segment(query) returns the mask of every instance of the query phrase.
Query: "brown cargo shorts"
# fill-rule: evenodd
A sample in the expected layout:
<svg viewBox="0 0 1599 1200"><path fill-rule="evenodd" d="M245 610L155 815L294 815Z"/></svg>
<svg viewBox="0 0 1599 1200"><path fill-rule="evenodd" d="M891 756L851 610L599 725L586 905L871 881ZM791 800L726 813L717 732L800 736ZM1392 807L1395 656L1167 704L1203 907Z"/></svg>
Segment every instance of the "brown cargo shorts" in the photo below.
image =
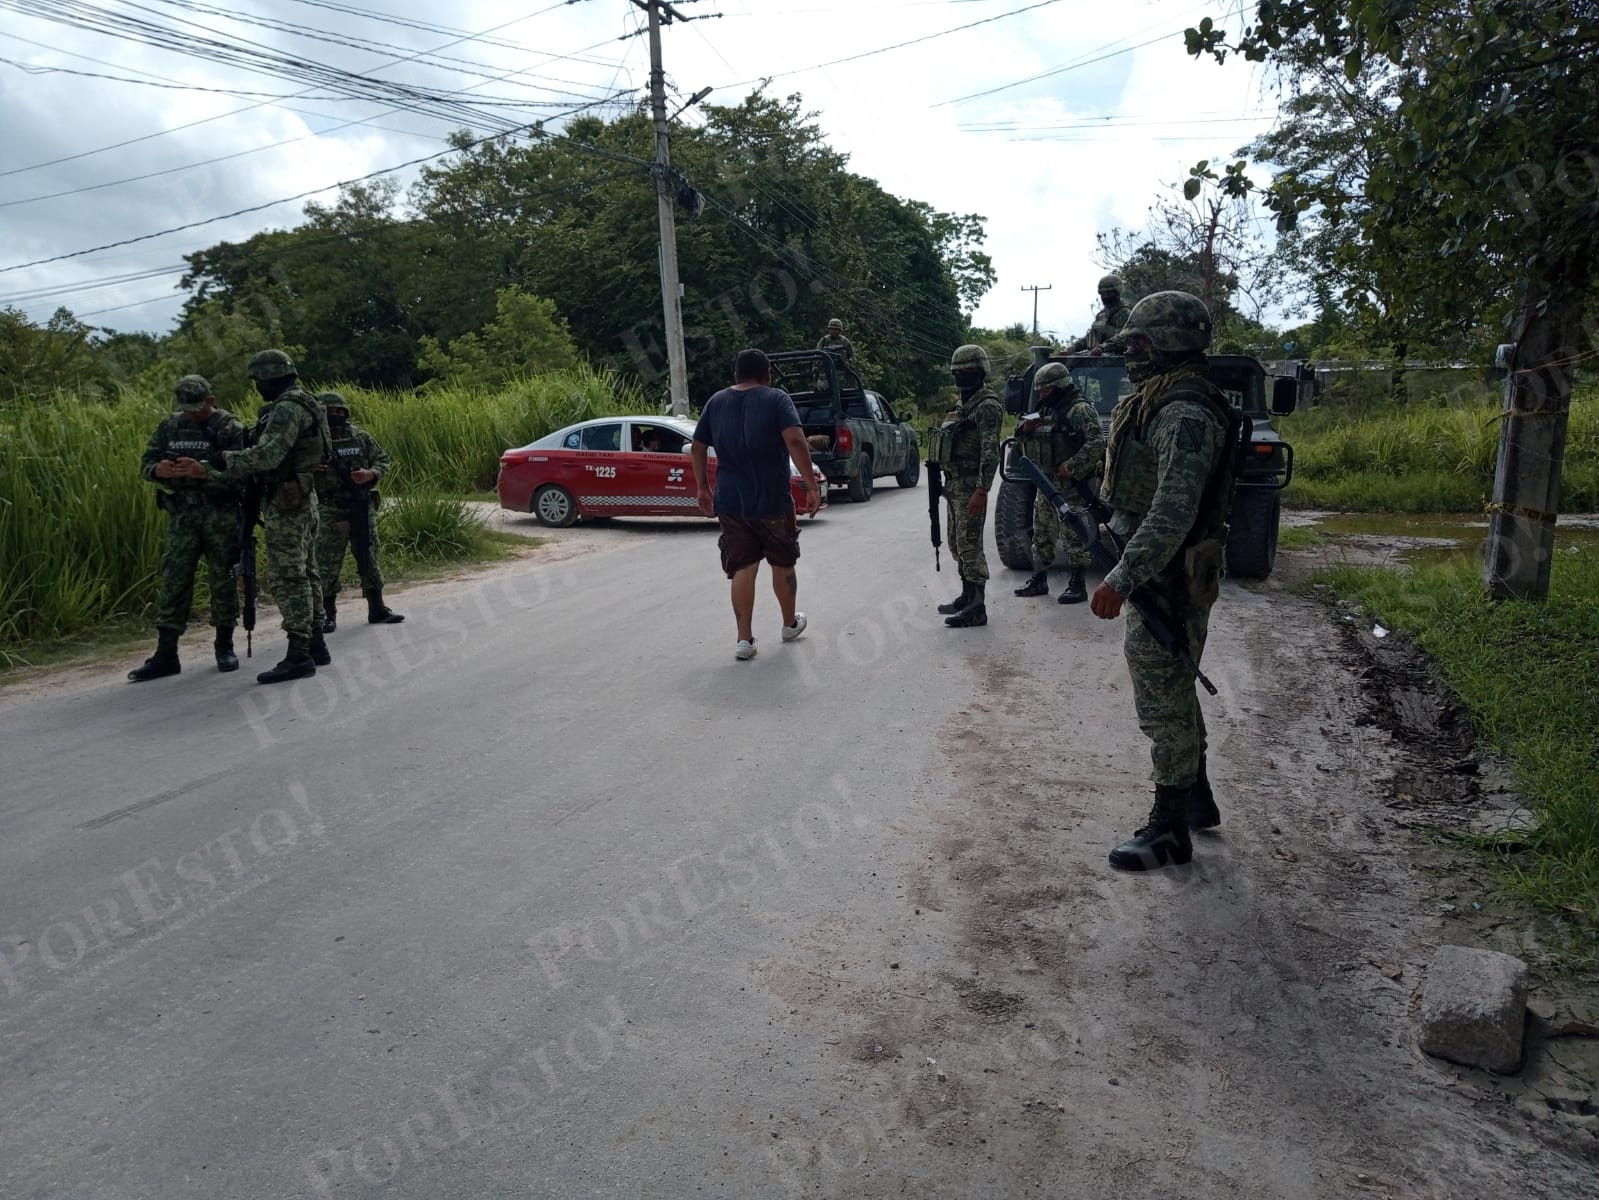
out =
<svg viewBox="0 0 1599 1200"><path fill-rule="evenodd" d="M800 554L798 540L799 532L795 514L791 511L781 516L761 518L744 518L718 513L718 520L722 531L719 540L722 568L730 580L740 570L764 560L775 568L794 566Z"/></svg>

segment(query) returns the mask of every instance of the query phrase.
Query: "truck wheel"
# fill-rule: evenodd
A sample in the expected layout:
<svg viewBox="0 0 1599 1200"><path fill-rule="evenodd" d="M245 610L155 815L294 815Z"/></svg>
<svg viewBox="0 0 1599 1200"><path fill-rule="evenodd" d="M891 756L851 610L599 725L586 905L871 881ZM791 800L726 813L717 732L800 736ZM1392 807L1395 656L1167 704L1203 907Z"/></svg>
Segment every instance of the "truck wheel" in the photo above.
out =
<svg viewBox="0 0 1599 1200"><path fill-rule="evenodd" d="M1032 534L1033 512L1036 487L1032 482L1004 479L1001 483L999 494L994 511L994 533L1000 559L1007 568L1018 570L1030 570L1032 566Z"/></svg>
<svg viewBox="0 0 1599 1200"><path fill-rule="evenodd" d="M849 480L847 486L849 499L856 503L863 503L870 500L873 492L873 461L870 454L862 453L856 475Z"/></svg>
<svg viewBox="0 0 1599 1200"><path fill-rule="evenodd" d="M904 470L900 471L895 477L899 488L915 488L919 482L921 471L921 461L918 454L913 454Z"/></svg>
<svg viewBox="0 0 1599 1200"><path fill-rule="evenodd" d="M1236 495L1226 545L1226 567L1228 575L1235 578L1266 579L1273 569L1277 547L1280 510L1280 495L1275 492L1246 491Z"/></svg>

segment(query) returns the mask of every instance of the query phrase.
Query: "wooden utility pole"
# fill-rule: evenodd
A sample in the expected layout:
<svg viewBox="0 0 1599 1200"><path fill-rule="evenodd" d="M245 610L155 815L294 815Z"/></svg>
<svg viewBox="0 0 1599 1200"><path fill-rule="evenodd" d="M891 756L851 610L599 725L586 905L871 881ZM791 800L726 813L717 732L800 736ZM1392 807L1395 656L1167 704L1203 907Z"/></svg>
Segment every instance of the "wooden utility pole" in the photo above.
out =
<svg viewBox="0 0 1599 1200"><path fill-rule="evenodd" d="M1510 356L1484 567L1486 587L1495 599L1545 599L1548 593L1570 405L1571 363L1576 357L1577 328L1562 328L1562 323L1527 303Z"/></svg>
<svg viewBox="0 0 1599 1200"><path fill-rule="evenodd" d="M1052 290L1052 285L1032 286L1023 286L1020 290L1033 292L1033 337L1036 342L1039 336L1038 315L1038 292L1042 290Z"/></svg>
<svg viewBox="0 0 1599 1200"><path fill-rule="evenodd" d="M675 415L688 416L689 408L674 216L675 193L672 185L660 30L663 14L666 22L690 19L675 10L668 0L632 0L647 12L650 59L650 95L656 138L655 179L657 191L660 234L660 263L670 395L670 412Z"/></svg>

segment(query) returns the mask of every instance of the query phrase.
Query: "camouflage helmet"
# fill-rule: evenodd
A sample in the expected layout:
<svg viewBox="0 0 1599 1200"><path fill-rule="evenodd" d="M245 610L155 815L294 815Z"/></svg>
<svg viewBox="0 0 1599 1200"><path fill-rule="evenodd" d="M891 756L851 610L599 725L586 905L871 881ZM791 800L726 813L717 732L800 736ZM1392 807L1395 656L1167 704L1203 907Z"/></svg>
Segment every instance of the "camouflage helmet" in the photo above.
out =
<svg viewBox="0 0 1599 1200"><path fill-rule="evenodd" d="M843 321L837 317L829 320L827 327L830 331L836 328L842 332L843 327Z"/></svg>
<svg viewBox="0 0 1599 1200"><path fill-rule="evenodd" d="M1062 362L1045 362L1035 373L1032 386L1035 392L1039 392L1048 387L1072 387L1073 383L1069 370Z"/></svg>
<svg viewBox="0 0 1599 1200"><path fill-rule="evenodd" d="M1157 352L1170 353L1202 351L1210 345L1212 333L1211 319L1207 308L1199 298L1182 291L1161 291L1145 297L1132 308L1127 321L1119 336L1123 340L1138 335L1148 338Z"/></svg>
<svg viewBox="0 0 1599 1200"><path fill-rule="evenodd" d="M176 402L180 409L193 411L201 409L212 394L211 384L202 376L191 374L178 379L175 389Z"/></svg>
<svg viewBox="0 0 1599 1200"><path fill-rule="evenodd" d="M1122 281L1120 277L1114 274L1110 274L1101 278L1096 289L1101 292L1111 292L1119 294L1122 289Z"/></svg>
<svg viewBox="0 0 1599 1200"><path fill-rule="evenodd" d="M950 362L950 369L952 373L964 370L977 370L985 376L990 372L990 362L986 351L982 346L974 344L963 344L953 352Z"/></svg>
<svg viewBox="0 0 1599 1200"><path fill-rule="evenodd" d="M348 414L351 408L342 394L336 391L326 391L317 394L317 399L325 409L335 408L342 409Z"/></svg>
<svg viewBox="0 0 1599 1200"><path fill-rule="evenodd" d="M251 379L261 381L297 376L297 369L293 361L287 353L279 349L269 349L258 352L251 357L247 365L247 371Z"/></svg>

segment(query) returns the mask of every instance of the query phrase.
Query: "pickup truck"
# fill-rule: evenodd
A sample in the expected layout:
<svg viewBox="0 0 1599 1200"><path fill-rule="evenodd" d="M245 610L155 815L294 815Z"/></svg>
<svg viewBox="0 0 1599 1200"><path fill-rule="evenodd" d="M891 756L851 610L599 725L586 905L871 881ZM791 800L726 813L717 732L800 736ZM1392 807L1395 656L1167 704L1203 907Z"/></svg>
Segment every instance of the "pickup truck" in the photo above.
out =
<svg viewBox="0 0 1599 1200"><path fill-rule="evenodd" d="M866 387L851 365L826 351L810 350L771 353L772 385L788 392L796 405L815 465L833 487L847 487L849 499L860 504L871 499L875 478L892 475L901 488L915 487L920 480L921 458L918 436L912 424L897 415L884 397Z"/></svg>
<svg viewBox="0 0 1599 1200"><path fill-rule="evenodd" d="M1301 382L1289 377L1268 378L1259 360L1244 355L1210 355L1208 377L1252 423L1251 453L1235 486L1226 545L1226 573L1231 577L1264 579L1270 575L1275 562L1280 512L1280 493L1292 477L1293 451L1271 425L1271 416L1292 414L1298 402ZM1006 411L1020 416L1032 404L1032 377L1046 361L1064 362L1081 392L1093 403L1108 434L1111 411L1121 396L1133 391L1120 356L1052 355L1047 347L1034 347L1032 363L1023 375L1007 380ZM1030 570L1034 485L1024 480L1003 480L994 515L995 537L1001 560L1011 569Z"/></svg>

